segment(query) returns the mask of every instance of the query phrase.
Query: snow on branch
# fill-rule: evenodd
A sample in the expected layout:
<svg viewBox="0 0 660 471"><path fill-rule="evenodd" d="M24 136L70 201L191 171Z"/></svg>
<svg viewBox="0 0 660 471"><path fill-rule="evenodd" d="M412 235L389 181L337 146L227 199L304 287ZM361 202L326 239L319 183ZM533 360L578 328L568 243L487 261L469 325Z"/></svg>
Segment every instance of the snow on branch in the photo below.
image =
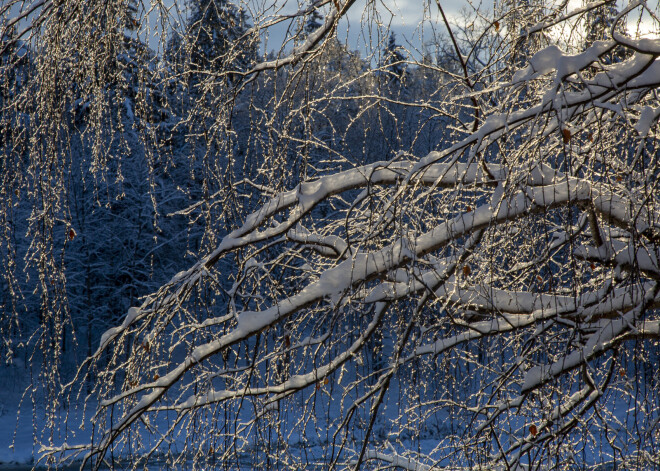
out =
<svg viewBox="0 0 660 471"><path fill-rule="evenodd" d="M401 72L396 86L383 71L393 64L361 58L336 41L334 32L355 1L300 4L290 13L262 13L268 27L290 20L294 47L262 61L218 65L223 59L250 51L205 52L209 67L199 72L175 63L200 44L185 37L171 41L169 86L183 94L176 110L140 117L142 95L157 94L157 85L130 96L123 88L107 100L124 103L134 128L160 142L142 154L150 167L145 185L151 200L167 206L172 228L190 235L185 249L195 260L128 310L122 319L88 342L89 357L66 388L97 400L90 444L46 448L46 453L80 455L97 470L110 457L133 454L133 436L149 437L134 446L141 459L162 454L169 464L221 462L230 467L252 460L260 466L358 468L364 464L405 469L502 469L582 467L578 457L598 451L624 463L622 448L644 454L657 447L659 376L653 368L660 336L660 218L658 144L660 49L658 39L627 35L615 26L635 9L647 11L644 0L630 5L597 39L582 44L558 43L548 31L559 26L577 31L612 2L593 2L566 14L564 7L548 13L530 12L525 24L515 24L515 8L496 17L508 22L506 40L497 19L473 34L476 22L452 30L456 55L467 44L473 52L451 67L430 56ZM221 9L215 40L228 25L238 27L233 43L257 32L239 8L220 1ZM186 196L178 200L158 187L176 179L181 165L193 179L175 189ZM149 269L115 275L131 290ZM380 129L364 127L362 142L347 137L372 114ZM58 279L39 272L45 304ZM303 34L302 20L322 11L326 19ZM152 157L177 147L185 163ZM540 47L520 43L519 30L539 37ZM333 75L336 85L325 93L315 78ZM110 63L112 77L127 73L130 65ZM398 135L411 133L409 149L400 151ZM120 210L125 194L107 203L107 211ZM30 217L44 221L50 212L41 208ZM67 225L66 245L79 240ZM443 141L423 146L437 132ZM203 108L206 114L173 115ZM166 106L168 90L155 101ZM86 112L73 107L72 120Z"/></svg>

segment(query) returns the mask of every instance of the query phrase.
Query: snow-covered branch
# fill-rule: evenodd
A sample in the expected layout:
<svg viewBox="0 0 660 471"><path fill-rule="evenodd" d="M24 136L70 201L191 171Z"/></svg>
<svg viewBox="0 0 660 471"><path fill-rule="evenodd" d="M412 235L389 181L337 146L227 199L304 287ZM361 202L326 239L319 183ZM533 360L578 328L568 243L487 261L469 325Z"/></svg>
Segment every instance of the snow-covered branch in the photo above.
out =
<svg viewBox="0 0 660 471"><path fill-rule="evenodd" d="M640 470L658 445L660 375L653 367L660 357L660 139L660 39L624 28L634 15L658 28L657 15L645 0L633 2L618 14L612 1L597 1L569 10L535 0L519 5L498 1L493 17L479 10L464 24L449 25L452 43L408 53L370 3L364 11L361 52L337 39L336 32L354 21L357 2L328 0L292 5L190 0L187 12L157 1L149 13L139 1L32 2L13 17L1 6L0 69L8 79L0 85L0 194L2 277L0 307L13 314L0 322L3 356L14 358L13 343L30 342L43 358L44 389L58 392L62 382L69 404L84 396L94 410L89 443L57 446L53 435L43 447L46 457L75 457L97 469L116 457L137 466L161 457L171 466L282 469L336 468L465 469L594 469L627 466L636 455ZM288 27L279 50L261 54L269 29ZM23 335L23 311L37 334ZM164 35L157 52L148 41L159 31ZM72 349L83 348L84 363L78 365ZM162 24L149 23L158 6ZM437 27L427 11L422 22ZM24 33L15 28L34 18Z"/></svg>

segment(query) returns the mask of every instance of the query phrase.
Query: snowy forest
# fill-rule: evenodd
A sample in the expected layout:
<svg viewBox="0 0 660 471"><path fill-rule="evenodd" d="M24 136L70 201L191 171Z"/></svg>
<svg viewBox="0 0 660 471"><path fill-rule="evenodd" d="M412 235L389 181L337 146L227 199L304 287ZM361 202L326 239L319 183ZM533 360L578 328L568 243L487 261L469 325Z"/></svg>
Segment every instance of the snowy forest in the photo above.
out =
<svg viewBox="0 0 660 471"><path fill-rule="evenodd" d="M660 470L660 6L654 0L497 0L490 2L419 1L349 0L0 0L0 465L75 469L370 470Z"/></svg>

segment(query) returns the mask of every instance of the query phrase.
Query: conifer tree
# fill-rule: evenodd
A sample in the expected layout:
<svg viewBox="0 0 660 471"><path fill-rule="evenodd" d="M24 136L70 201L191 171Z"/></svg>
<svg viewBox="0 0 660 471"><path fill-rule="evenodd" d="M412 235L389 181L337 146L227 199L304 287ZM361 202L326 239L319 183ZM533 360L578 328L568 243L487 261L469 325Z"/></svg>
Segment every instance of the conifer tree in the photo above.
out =
<svg viewBox="0 0 660 471"><path fill-rule="evenodd" d="M317 10L313 10L307 19L304 27L305 33L310 34L317 30L317 29L323 25L323 17Z"/></svg>
<svg viewBox="0 0 660 471"><path fill-rule="evenodd" d="M396 41L396 34L392 31L389 37L387 46L383 51L384 60L382 62L386 79L389 84L398 84L403 81L407 72L406 70L405 57L403 53L403 49Z"/></svg>
<svg viewBox="0 0 660 471"><path fill-rule="evenodd" d="M506 29L506 34L511 38L508 42L510 46L509 55L510 57L509 62L511 71L524 67L533 54L549 43L542 32L530 33L529 28L539 22L542 17L543 9L543 2L539 0L504 0L495 4L495 16L504 18L503 22Z"/></svg>
<svg viewBox="0 0 660 471"><path fill-rule="evenodd" d="M193 83L198 83L208 77L209 72L219 74L227 78L228 83L238 79L236 72L245 72L256 59L257 49L255 37L249 33L250 24L245 10L226 0L189 0L190 15L183 33L175 33L170 41L168 55L180 64L187 63Z"/></svg>
<svg viewBox="0 0 660 471"><path fill-rule="evenodd" d="M625 33L625 23L621 21L615 25L615 20L619 13L614 0L612 2L598 7L589 11L586 17L586 30L585 47L589 47L596 41L610 39L613 27L620 33ZM601 61L606 64L611 64L625 60L627 56L624 49L619 46L609 53L602 56Z"/></svg>

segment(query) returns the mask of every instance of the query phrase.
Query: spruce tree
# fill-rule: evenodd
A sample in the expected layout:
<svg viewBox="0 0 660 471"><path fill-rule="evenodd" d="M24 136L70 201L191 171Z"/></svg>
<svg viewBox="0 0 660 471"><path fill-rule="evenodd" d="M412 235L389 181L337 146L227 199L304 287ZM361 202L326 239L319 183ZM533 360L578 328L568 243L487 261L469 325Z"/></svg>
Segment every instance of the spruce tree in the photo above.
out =
<svg viewBox="0 0 660 471"><path fill-rule="evenodd" d="M586 31L585 46L589 47L596 41L610 39L613 27L620 33L625 33L625 22L620 22L614 26L615 20L619 13L614 1L611 3L600 6L588 12L586 19ZM619 46L609 53L602 56L601 61L605 64L611 64L625 60L627 56L623 48Z"/></svg>
<svg viewBox="0 0 660 471"><path fill-rule="evenodd" d="M307 19L304 28L305 33L308 35L315 31L323 25L323 17L317 10L313 10Z"/></svg>
<svg viewBox="0 0 660 471"><path fill-rule="evenodd" d="M539 0L504 0L495 4L496 17L502 17L507 34L510 38L509 61L509 70L513 71L525 67L529 59L538 51L550 42L542 32L529 33L530 28L542 20L544 4Z"/></svg>
<svg viewBox="0 0 660 471"><path fill-rule="evenodd" d="M189 7L191 14L187 22L184 33L175 33L170 41L168 55L180 65L188 62L192 80L194 84L205 78L198 71L224 74L229 82L235 81L238 75L231 72L244 72L257 58L257 44L254 35L249 34L250 25L245 11L227 0L189 0Z"/></svg>
<svg viewBox="0 0 660 471"><path fill-rule="evenodd" d="M402 51L403 49L396 41L396 36L394 32L391 32L387 45L383 52L384 59L382 64L387 83L392 84L398 84L403 81L407 71L406 70L405 57Z"/></svg>

